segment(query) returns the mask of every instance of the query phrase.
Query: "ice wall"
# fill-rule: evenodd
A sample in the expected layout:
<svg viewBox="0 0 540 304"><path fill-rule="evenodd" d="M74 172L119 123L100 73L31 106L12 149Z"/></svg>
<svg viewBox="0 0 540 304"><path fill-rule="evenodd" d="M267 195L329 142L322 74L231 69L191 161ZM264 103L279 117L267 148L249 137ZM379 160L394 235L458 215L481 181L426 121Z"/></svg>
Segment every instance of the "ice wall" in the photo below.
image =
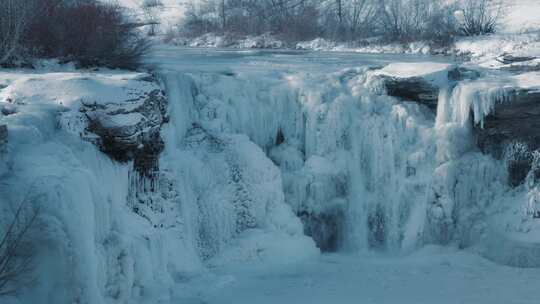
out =
<svg viewBox="0 0 540 304"><path fill-rule="evenodd" d="M38 223L31 235L34 246L36 284L21 292L21 303L103 303L113 301L123 302L132 299L145 299L166 298L175 272L197 269L197 260L190 256L180 231L153 229L147 221L133 213L126 204L129 188L129 165L116 164L89 143L84 142L57 127L58 107L27 106L20 107L19 114L4 118L9 127L9 139L7 164L11 168L2 177L0 192L3 222L7 222L20 202L27 201L29 207L39 210Z"/></svg>
<svg viewBox="0 0 540 304"><path fill-rule="evenodd" d="M511 194L506 181L505 163L479 152L474 141L473 126L481 127L483 118L493 110L496 103L509 102L508 89L498 78L453 83L436 79L442 87L436 113L421 105L400 101L380 94L380 88L372 86L374 73L367 68L357 68L328 74L295 72L254 75L250 72L228 73L192 73L186 75L191 87L193 120L203 129L212 134L244 134L265 151L267 155L281 170L285 200L302 220L306 234L311 235L322 250L411 250L424 243L456 243L464 247L476 244L484 235L496 207Z"/></svg>
<svg viewBox="0 0 540 304"><path fill-rule="evenodd" d="M202 128L213 134L239 133L248 135L251 140L267 151L268 155L281 169L286 201L303 220L306 232L314 237L321 249L332 250L346 247L355 249L378 248L401 248L403 241L413 248L423 231L428 188L435 163L434 156L436 150L433 114L421 106L401 103L392 98L375 95L366 85L367 69L353 69L329 75L291 74L274 78L254 77L250 75L190 74L193 97L194 118Z"/></svg>

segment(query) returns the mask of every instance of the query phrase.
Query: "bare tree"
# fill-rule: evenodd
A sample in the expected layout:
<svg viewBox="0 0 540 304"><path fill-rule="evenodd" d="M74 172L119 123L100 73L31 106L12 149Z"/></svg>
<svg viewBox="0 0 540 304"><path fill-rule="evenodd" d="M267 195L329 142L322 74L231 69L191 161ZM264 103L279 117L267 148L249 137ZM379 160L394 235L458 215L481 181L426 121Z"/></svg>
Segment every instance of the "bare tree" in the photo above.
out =
<svg viewBox="0 0 540 304"><path fill-rule="evenodd" d="M434 34L442 29L437 28L433 28L433 26L445 25L444 29L445 35L451 35L450 25L445 22L453 22L453 12L450 5L446 1L436 0L380 0L381 28L384 35L388 40L405 42L423 39L429 40L434 36L440 36ZM433 22L438 18L445 18L439 22Z"/></svg>
<svg viewBox="0 0 540 304"><path fill-rule="evenodd" d="M0 65L8 64L23 52L22 39L29 24L34 8L34 0L0 0Z"/></svg>
<svg viewBox="0 0 540 304"><path fill-rule="evenodd" d="M318 31L318 11L315 0L204 0L196 4L191 4L188 8L184 25L185 32L189 36L194 36L210 32L219 32L234 35L256 35L268 32L293 40L299 37L312 35Z"/></svg>
<svg viewBox="0 0 540 304"><path fill-rule="evenodd" d="M350 0L350 6L348 10L348 24L350 33L353 38L357 37L358 35L365 36L371 31L373 30L374 21L377 17L377 10L376 6L372 0Z"/></svg>
<svg viewBox="0 0 540 304"><path fill-rule="evenodd" d="M161 0L143 0L142 7L145 8L154 8L158 7L163 6L163 4Z"/></svg>
<svg viewBox="0 0 540 304"><path fill-rule="evenodd" d="M145 0L142 5L142 8L144 15L145 20L144 25L147 25L149 27L148 34L150 36L155 36L156 32L156 29L159 24L156 10L160 7L164 5L163 4L160 0Z"/></svg>
<svg viewBox="0 0 540 304"><path fill-rule="evenodd" d="M17 208L10 223L3 230L0 240L0 296L11 295L15 293L22 287L32 282L30 275L33 268L33 251L31 247L30 237L30 232L36 221L38 214L38 210L29 205L26 198Z"/></svg>

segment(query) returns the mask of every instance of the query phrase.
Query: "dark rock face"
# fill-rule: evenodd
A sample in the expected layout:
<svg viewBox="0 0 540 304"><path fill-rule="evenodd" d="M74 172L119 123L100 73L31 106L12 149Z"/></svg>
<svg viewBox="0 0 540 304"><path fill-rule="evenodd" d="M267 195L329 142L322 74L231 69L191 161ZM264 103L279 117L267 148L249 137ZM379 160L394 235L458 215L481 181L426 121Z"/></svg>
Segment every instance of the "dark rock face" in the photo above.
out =
<svg viewBox="0 0 540 304"><path fill-rule="evenodd" d="M8 132L7 125L0 125L0 143L4 143L7 142Z"/></svg>
<svg viewBox="0 0 540 304"><path fill-rule="evenodd" d="M482 75L479 71L463 67L458 67L448 70L448 79L455 82L459 81L468 80L474 80L480 78Z"/></svg>
<svg viewBox="0 0 540 304"><path fill-rule="evenodd" d="M432 109L436 109L438 98L439 88L433 84L420 77L400 78L385 76L380 76L387 95L410 101L415 101L425 105Z"/></svg>
<svg viewBox="0 0 540 304"><path fill-rule="evenodd" d="M484 153L488 153L499 159L503 158L506 147L511 144L515 143L519 143L526 147L527 151L521 153L508 161L509 182L512 186L516 186L522 183L530 170L533 159L532 152L540 149L540 92L521 89L511 89L508 93L509 102L497 103L492 114L488 115L484 120L483 128L478 125L475 129L477 143L479 147Z"/></svg>
<svg viewBox="0 0 540 304"><path fill-rule="evenodd" d="M1 155L6 152L5 151L8 139L8 132L7 125L0 125L0 155Z"/></svg>
<svg viewBox="0 0 540 304"><path fill-rule="evenodd" d="M509 54L504 54L498 58L496 59L500 62L504 64L510 64L524 62L530 61L536 59L536 57L528 56L516 56Z"/></svg>
<svg viewBox="0 0 540 304"><path fill-rule="evenodd" d="M8 134L8 130L7 125L0 125L0 175L1 175L6 172L7 172L8 169L5 158L7 153Z"/></svg>
<svg viewBox="0 0 540 304"><path fill-rule="evenodd" d="M303 211L298 213L298 215L301 219L304 225L304 233L308 236L312 237L319 248L324 252L334 252L338 250L343 237L345 217L344 211L340 209L331 209L317 214L312 212Z"/></svg>
<svg viewBox="0 0 540 304"><path fill-rule="evenodd" d="M115 160L121 162L134 161L134 169L143 176L150 177L156 173L159 166L158 162L159 156L164 147L160 134L161 125L166 122L166 99L162 91L155 89L139 100L116 104L109 104L105 106L91 105L86 105L80 110L85 113L88 120L87 131L97 136L90 139L105 153Z"/></svg>
<svg viewBox="0 0 540 304"><path fill-rule="evenodd" d="M408 101L414 101L423 104L432 109L436 110L438 102L438 98L440 89L436 84L422 77L395 77L380 75L379 79L382 83L387 95ZM481 72L463 67L454 67L448 71L447 78L452 82L456 82L466 80L473 80L481 77Z"/></svg>

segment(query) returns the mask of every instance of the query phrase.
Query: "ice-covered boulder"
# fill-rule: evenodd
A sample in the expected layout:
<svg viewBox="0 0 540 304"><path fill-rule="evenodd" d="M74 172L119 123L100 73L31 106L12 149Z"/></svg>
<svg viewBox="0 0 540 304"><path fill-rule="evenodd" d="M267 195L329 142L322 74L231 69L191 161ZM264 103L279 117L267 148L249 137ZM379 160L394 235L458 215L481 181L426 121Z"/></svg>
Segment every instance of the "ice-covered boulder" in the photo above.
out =
<svg viewBox="0 0 540 304"><path fill-rule="evenodd" d="M115 160L123 162L133 160L135 169L142 174L149 175L158 168L158 155L163 149L164 143L160 136L161 125L166 121L166 98L160 90L156 89L145 93L136 100L120 103L113 103L102 105L83 105L80 111L84 113L88 121L87 131L97 135L97 137L85 136L92 141L105 153Z"/></svg>

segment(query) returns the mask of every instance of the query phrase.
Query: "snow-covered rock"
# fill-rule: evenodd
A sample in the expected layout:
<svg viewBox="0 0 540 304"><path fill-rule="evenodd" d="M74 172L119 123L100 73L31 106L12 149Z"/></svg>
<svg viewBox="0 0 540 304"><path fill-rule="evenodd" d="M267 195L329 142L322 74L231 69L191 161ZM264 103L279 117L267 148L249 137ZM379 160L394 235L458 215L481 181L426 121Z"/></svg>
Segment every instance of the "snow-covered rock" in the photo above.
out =
<svg viewBox="0 0 540 304"><path fill-rule="evenodd" d="M155 89L134 100L122 103L111 103L101 106L84 103L80 110L84 114L88 124L85 130L84 138L88 139L93 142L104 152L114 159L122 162L133 160L135 169L143 175L151 176L153 172L159 170L158 159L164 145L160 135L161 127L166 121L166 113L167 105L164 95L159 89Z"/></svg>

